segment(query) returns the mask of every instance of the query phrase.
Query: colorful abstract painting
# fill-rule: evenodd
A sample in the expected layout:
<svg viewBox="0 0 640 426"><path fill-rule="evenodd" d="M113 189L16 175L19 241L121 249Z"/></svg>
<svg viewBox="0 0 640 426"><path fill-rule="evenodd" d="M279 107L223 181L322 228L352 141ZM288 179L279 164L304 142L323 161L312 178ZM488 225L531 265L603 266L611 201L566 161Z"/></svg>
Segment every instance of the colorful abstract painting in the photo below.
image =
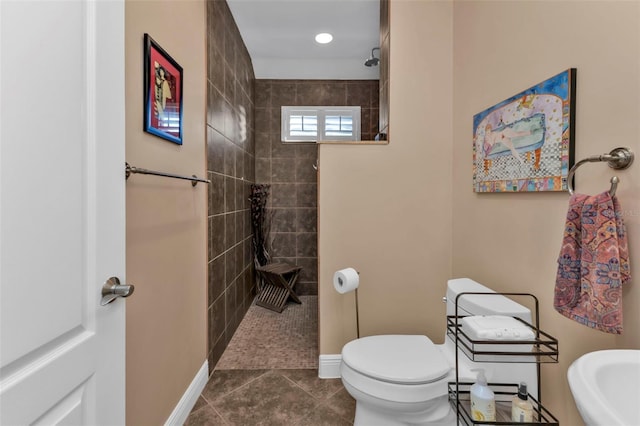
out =
<svg viewBox="0 0 640 426"><path fill-rule="evenodd" d="M475 115L473 121L473 184L475 192L516 192L567 191L567 174L574 161L575 84L576 78L576 69L568 69Z"/></svg>

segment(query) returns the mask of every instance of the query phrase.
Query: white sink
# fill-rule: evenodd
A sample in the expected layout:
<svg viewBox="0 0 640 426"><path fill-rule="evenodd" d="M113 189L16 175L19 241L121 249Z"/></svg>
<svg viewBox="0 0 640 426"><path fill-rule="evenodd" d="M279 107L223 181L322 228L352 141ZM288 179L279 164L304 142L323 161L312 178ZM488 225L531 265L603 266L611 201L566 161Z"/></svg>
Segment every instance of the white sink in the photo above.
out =
<svg viewBox="0 0 640 426"><path fill-rule="evenodd" d="M588 353L575 360L569 368L567 374L570 387L579 412L587 426L615 426L640 425L640 350L604 350Z"/></svg>

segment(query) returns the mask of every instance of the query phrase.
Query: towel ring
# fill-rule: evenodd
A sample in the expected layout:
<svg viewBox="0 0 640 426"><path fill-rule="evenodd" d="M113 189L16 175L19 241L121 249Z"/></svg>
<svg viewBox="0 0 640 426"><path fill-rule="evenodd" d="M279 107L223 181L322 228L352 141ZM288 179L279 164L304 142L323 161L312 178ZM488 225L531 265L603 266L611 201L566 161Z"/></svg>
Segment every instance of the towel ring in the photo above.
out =
<svg viewBox="0 0 640 426"><path fill-rule="evenodd" d="M633 162L634 158L634 154L629 148L623 147L614 148L609 154L596 155L585 158L576 163L569 171L567 178L567 186L570 194L574 194L573 183L573 179L576 169L580 166L588 162L607 162L610 168L620 170L628 168ZM609 192L611 196L615 195L619 181L618 176L613 176L610 181L611 185Z"/></svg>

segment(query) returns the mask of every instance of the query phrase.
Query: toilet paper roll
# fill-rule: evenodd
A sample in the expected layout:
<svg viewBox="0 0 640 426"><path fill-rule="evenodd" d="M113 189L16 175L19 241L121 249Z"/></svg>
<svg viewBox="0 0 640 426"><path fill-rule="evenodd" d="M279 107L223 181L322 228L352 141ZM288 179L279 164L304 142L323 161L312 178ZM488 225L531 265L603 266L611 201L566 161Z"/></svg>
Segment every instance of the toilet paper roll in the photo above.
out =
<svg viewBox="0 0 640 426"><path fill-rule="evenodd" d="M351 268L346 268L341 270L336 271L333 278L334 286L338 293L342 294L353 291L357 289L359 285L359 277L358 273L355 269Z"/></svg>

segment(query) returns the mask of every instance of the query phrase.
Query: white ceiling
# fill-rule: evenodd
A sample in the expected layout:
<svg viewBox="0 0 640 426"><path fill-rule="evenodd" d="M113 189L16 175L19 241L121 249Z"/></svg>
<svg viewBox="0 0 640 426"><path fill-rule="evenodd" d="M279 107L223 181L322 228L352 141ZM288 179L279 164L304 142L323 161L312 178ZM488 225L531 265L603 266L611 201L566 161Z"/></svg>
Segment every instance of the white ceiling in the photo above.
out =
<svg viewBox="0 0 640 426"><path fill-rule="evenodd" d="M259 79L379 79L379 67L365 67L364 62L371 56L371 49L379 45L379 0L227 0L230 8L253 62L255 77ZM317 44L314 39L315 35L321 32L329 32L335 37L331 43L324 45ZM379 58L379 51L374 54Z"/></svg>

